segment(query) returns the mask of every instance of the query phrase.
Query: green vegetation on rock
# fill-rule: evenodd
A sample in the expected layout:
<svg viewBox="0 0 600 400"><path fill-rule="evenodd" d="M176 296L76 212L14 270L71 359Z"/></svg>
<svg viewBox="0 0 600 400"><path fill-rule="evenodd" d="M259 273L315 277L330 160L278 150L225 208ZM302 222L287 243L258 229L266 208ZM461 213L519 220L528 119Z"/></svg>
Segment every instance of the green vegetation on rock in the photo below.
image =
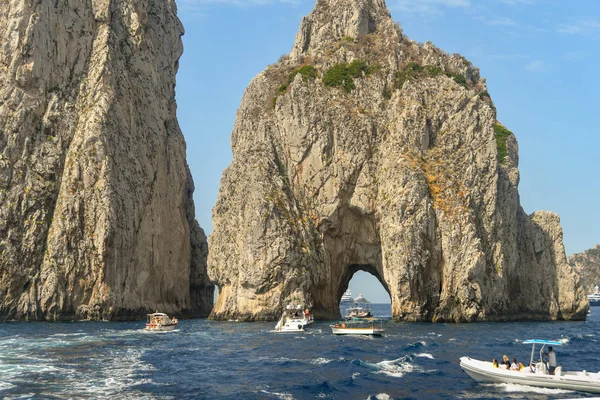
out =
<svg viewBox="0 0 600 400"><path fill-rule="evenodd" d="M513 135L513 133L505 127L499 123L494 123L494 130L497 147L498 155L501 163L504 163L505 157L508 155L506 141L508 136Z"/></svg>
<svg viewBox="0 0 600 400"><path fill-rule="evenodd" d="M338 63L329 68L323 75L323 81L326 86L334 87L337 86L343 86L345 91L349 93L355 88L354 79L361 77L363 72L367 76L372 73L373 69L367 65L363 60L355 60L350 63Z"/></svg>
<svg viewBox="0 0 600 400"><path fill-rule="evenodd" d="M317 70L314 66L310 65L304 65L299 68L292 71L288 76L287 82L279 87L279 92L285 92L297 74L301 74L304 81L308 81L309 79L313 79L317 77Z"/></svg>
<svg viewBox="0 0 600 400"><path fill-rule="evenodd" d="M467 82L465 77L461 75L443 71L441 68L435 66L429 65L422 66L414 62L409 62L404 69L397 74L395 85L396 88L400 89L405 82L415 78L436 77L442 74L452 78L456 83L464 87L467 87Z"/></svg>

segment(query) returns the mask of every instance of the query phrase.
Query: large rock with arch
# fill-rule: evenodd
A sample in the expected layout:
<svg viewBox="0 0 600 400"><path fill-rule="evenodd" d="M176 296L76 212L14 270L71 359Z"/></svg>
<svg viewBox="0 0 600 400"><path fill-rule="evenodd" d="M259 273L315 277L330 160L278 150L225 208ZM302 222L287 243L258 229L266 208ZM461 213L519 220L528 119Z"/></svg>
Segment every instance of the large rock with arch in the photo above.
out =
<svg viewBox="0 0 600 400"><path fill-rule="evenodd" d="M340 298L355 271L364 270L375 275L391 296L393 319L415 321L469 321L523 319L584 319L588 306L577 279L566 259L558 216L545 211L527 215L519 204L517 143L513 134L496 120L496 110L477 68L460 55L448 55L430 44L420 45L408 39L392 20L383 0L319 0L313 12L303 19L291 54L270 65L251 82L241 102L232 136L233 161L223 174L218 201L213 211L214 230L209 243L209 275L221 291L211 317L215 319L265 320L276 318L288 303L302 303L311 306L317 318L338 318Z"/></svg>

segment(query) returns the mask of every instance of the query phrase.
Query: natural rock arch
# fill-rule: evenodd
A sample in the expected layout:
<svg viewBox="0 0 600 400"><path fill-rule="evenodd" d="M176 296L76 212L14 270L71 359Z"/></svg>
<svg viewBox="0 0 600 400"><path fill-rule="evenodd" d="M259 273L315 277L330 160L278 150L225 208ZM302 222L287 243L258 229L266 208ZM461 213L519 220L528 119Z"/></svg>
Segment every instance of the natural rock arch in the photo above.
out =
<svg viewBox="0 0 600 400"><path fill-rule="evenodd" d="M373 269L391 295L393 319L413 321L468 321L522 319L584 319L588 306L575 274L567 263L558 216L544 211L526 215L519 203L518 145L514 136L496 120L496 110L477 68L460 55L448 55L429 43L420 45L405 37L392 20L383 0L319 0L313 12L303 19L292 53L256 76L245 93L232 134L233 161L223 174L218 200L213 212L214 230L209 244L208 269L211 280L223 289L210 318L247 320L276 319L288 303L312 306L316 318L337 318L340 292L351 266Z"/></svg>

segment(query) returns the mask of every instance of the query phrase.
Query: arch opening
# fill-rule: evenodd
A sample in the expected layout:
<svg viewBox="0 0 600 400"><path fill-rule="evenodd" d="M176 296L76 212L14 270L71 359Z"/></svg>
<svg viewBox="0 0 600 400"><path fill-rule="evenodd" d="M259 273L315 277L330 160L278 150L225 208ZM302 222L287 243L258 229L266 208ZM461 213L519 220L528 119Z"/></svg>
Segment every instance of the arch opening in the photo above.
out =
<svg viewBox="0 0 600 400"><path fill-rule="evenodd" d="M337 298L339 305L340 314L343 316L348 307L359 306L363 306L371 304L378 304L377 316L391 316L391 297L389 288L387 284L382 278L378 271L373 266L369 265L352 264L347 267L339 283L337 294ZM349 297L353 298L350 301Z"/></svg>

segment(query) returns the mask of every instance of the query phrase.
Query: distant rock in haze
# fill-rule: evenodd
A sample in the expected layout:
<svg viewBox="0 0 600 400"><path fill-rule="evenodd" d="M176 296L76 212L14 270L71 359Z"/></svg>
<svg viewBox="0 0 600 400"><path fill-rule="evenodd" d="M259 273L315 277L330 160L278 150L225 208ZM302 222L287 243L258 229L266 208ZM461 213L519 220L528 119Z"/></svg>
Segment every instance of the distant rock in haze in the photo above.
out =
<svg viewBox="0 0 600 400"><path fill-rule="evenodd" d="M182 48L182 29L173 0L20 1L4 0L0 6L0 318L38 320L134 318L150 311L202 316L211 311L213 287L206 277L207 244L205 235L195 220L192 198L194 186L185 159L185 143L177 122L174 97L175 77Z"/></svg>
<svg viewBox="0 0 600 400"><path fill-rule="evenodd" d="M383 0L319 0L311 13L303 19L291 53L255 76L244 94L232 134L233 161L222 176L218 201L212 212L214 230L209 243L209 276L221 289L211 319L275 320L287 304L303 304L311 308L317 318L339 318L339 301L355 271L362 270L375 274L391 297L393 319L411 321L473 321L529 319L585 319L588 305L575 273L567 263L558 216L549 212L525 213L519 203L518 145L514 135L496 119L496 110L477 68L460 55L448 55L430 43L420 45L406 37L392 20Z"/></svg>
<svg viewBox="0 0 600 400"><path fill-rule="evenodd" d="M579 274L582 287L586 294L593 293L595 286L600 286L600 245L595 245L594 248L576 254L572 254L568 259L569 263L575 270Z"/></svg>

